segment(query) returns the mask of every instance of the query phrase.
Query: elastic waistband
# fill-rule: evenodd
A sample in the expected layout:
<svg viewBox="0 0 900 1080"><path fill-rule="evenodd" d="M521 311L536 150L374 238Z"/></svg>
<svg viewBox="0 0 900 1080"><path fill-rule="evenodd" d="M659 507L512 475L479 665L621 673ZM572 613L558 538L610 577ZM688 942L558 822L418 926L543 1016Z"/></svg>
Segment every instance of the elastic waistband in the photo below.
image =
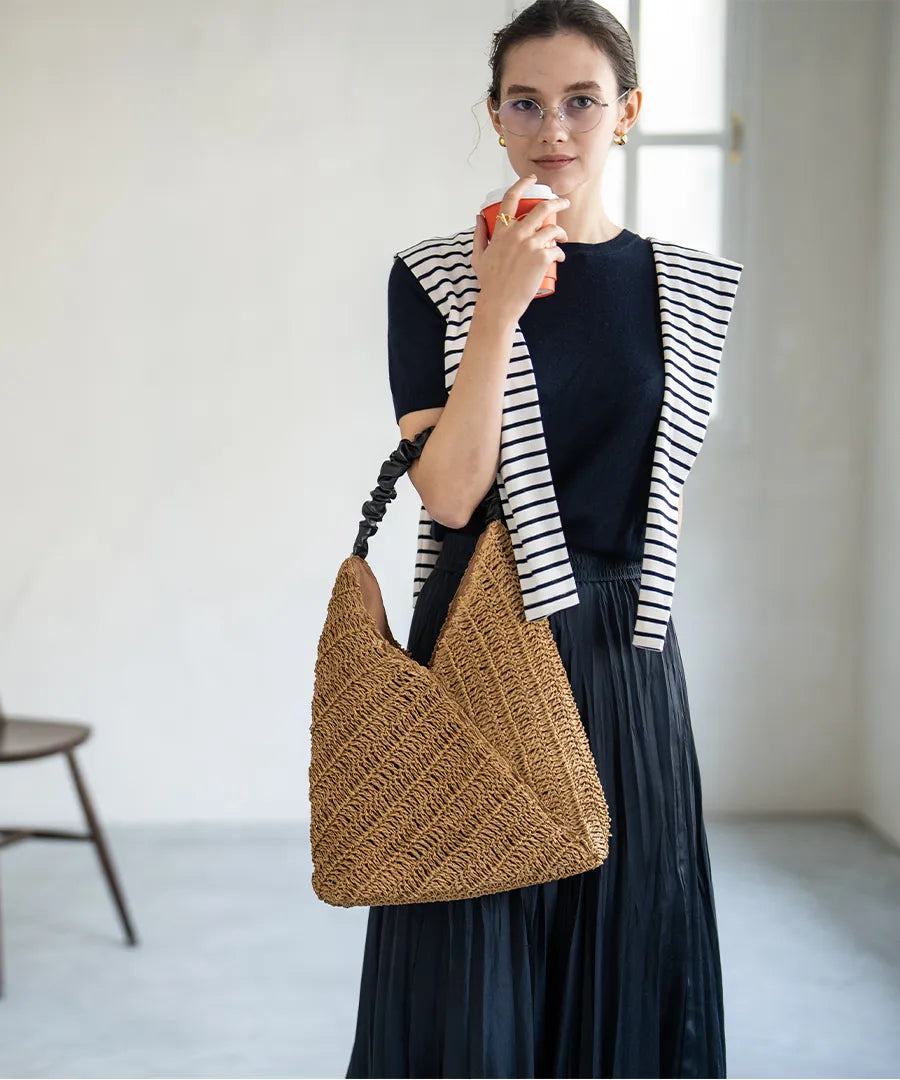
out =
<svg viewBox="0 0 900 1080"><path fill-rule="evenodd" d="M581 581L639 579L641 575L642 561L638 559L627 559L615 558L570 548L569 557L574 579Z"/></svg>
<svg viewBox="0 0 900 1080"><path fill-rule="evenodd" d="M640 559L615 558L569 547L568 553L573 576L578 581L640 579L642 563ZM477 543L477 535L448 531L444 537L436 564L436 568L460 574L464 572Z"/></svg>

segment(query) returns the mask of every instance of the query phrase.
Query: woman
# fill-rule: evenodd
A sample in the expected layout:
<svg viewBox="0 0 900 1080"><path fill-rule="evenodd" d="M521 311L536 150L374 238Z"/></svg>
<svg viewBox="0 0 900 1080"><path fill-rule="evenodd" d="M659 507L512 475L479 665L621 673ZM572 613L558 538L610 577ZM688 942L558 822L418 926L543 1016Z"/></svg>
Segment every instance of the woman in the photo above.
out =
<svg viewBox="0 0 900 1080"><path fill-rule="evenodd" d="M389 279L389 360L396 418L406 439L435 424L421 457L409 471L435 542L421 541L409 648L420 663L426 663L483 524L481 500L500 469L508 483L545 450L553 483L540 486L542 518L558 516L566 543L556 543L557 582L574 581L572 597L561 586L547 616L588 735L611 816L610 855L597 870L550 883L468 900L370 908L355 1040L347 1077L725 1076L721 965L699 777L680 650L668 608L684 478L702 439L708 399L700 390L711 387L741 265L641 237L611 222L602 205L602 178L612 143L622 145L642 106L630 36L595 0L538 0L493 37L488 113L518 177L502 201L509 225L498 224L491 242L480 216L473 230L414 246L395 259ZM507 383L515 348L533 364L543 435L515 454L519 382ZM515 220L520 194L535 180L550 185L558 197ZM474 304L461 300L459 252L467 252L478 286ZM555 260L559 279L553 295L533 299L546 270ZM541 225L549 208L557 211L557 225Z"/></svg>

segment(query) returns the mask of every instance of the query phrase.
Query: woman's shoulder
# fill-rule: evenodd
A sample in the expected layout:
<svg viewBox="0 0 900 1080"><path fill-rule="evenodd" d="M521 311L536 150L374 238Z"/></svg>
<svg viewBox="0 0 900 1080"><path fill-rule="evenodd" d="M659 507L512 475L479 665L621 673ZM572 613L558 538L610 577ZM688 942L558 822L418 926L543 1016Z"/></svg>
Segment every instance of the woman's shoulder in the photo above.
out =
<svg viewBox="0 0 900 1080"><path fill-rule="evenodd" d="M446 235L435 235L422 239L395 252L395 258L400 258L409 264L418 259L449 257L455 254L466 254L471 255L474 239L474 226Z"/></svg>
<svg viewBox="0 0 900 1080"><path fill-rule="evenodd" d="M457 298L477 288L477 279L472 264L472 256L475 228L471 227L448 235L428 237L396 252L391 277L415 278L445 319L449 317L449 311Z"/></svg>
<svg viewBox="0 0 900 1080"><path fill-rule="evenodd" d="M668 257L676 259L680 258L685 262L700 265L705 263L737 272L738 278L743 268L742 263L710 251L681 243L648 235L645 239L651 244L656 255L663 261Z"/></svg>
<svg viewBox="0 0 900 1080"><path fill-rule="evenodd" d="M648 236L652 246L663 311L674 317L675 309L684 308L701 315L710 315L714 312L720 321L728 322L736 297L743 269L742 263L703 249Z"/></svg>
<svg viewBox="0 0 900 1080"><path fill-rule="evenodd" d="M406 261L398 255L394 255L388 277L387 287L389 310L395 314L406 315L411 307L420 308L423 303L428 307L434 309L435 314L439 314L435 298L418 272Z"/></svg>

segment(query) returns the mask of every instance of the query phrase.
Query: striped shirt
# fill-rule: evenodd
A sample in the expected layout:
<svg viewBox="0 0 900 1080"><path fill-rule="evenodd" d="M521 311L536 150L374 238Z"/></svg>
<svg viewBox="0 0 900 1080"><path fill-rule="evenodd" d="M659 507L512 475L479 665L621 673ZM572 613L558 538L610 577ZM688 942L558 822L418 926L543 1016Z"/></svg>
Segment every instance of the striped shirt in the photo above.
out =
<svg viewBox="0 0 900 1080"><path fill-rule="evenodd" d="M678 504L683 486L704 440L726 332L743 265L710 253L650 238L657 273L663 346L664 388L653 456L633 646L656 651L663 649L673 601L676 565ZM526 619L535 621L579 602L550 472L533 367L523 333L517 323L507 372L497 479L505 520L514 550ZM397 253L421 283L446 320L444 359L446 388L451 389L462 356L479 288L471 262L474 227L451 236L428 239ZM413 603L435 564L443 542L432 535L433 519L421 504L413 588Z"/></svg>

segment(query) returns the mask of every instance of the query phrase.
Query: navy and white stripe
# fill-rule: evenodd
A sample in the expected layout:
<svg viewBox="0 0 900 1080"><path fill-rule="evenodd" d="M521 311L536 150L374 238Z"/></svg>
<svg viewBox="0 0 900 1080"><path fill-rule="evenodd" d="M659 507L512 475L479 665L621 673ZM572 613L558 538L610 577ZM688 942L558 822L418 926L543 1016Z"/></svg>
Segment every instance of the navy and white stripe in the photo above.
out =
<svg viewBox="0 0 900 1080"><path fill-rule="evenodd" d="M726 331L743 265L719 256L651 238L658 280L664 359L664 392L653 458L637 612L632 645L662 652L673 600L677 550L677 517L680 492L704 439ZM523 334L516 324L503 406L498 487L516 559L526 619L539 619L579 602L550 472L533 367ZM417 277L446 319L445 386L452 387L460 362L479 288L471 262L474 227L451 236L426 240L397 253ZM442 543L431 536L432 518L421 505L412 601L435 565Z"/></svg>

